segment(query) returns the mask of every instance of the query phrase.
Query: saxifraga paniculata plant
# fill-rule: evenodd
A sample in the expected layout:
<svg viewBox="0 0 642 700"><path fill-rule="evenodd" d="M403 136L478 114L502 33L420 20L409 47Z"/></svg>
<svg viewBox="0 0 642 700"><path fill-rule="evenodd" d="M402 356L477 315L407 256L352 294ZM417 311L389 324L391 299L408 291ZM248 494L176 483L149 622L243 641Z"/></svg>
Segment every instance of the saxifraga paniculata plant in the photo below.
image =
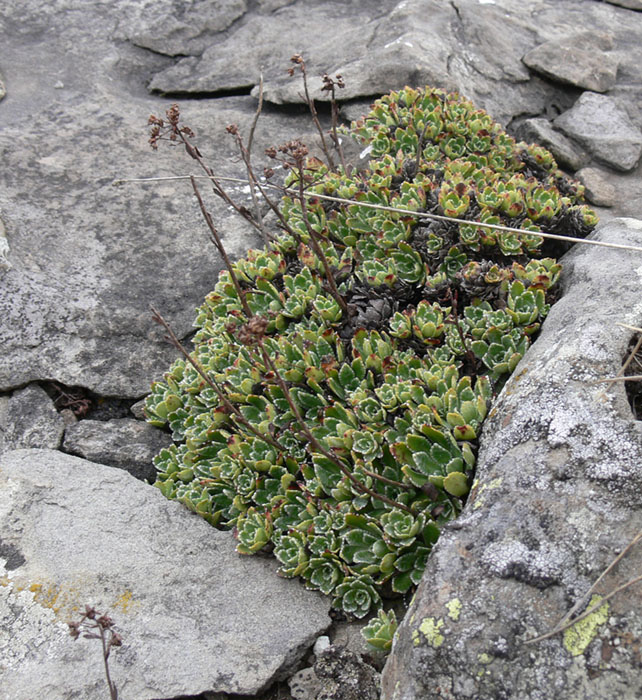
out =
<svg viewBox="0 0 642 700"><path fill-rule="evenodd" d="M240 554L273 551L284 577L302 577L306 586L332 596L334 607L359 618L382 605L382 597L409 593L418 582L442 526L459 515L472 481L478 435L491 402L532 341L548 311L560 264L543 254L539 229L583 237L596 225L596 216L582 203L582 187L561 174L551 154L539 146L518 143L487 115L462 97L435 89L402 89L375 102L370 113L345 130L372 151L367 172L328 167L317 159L304 159L305 149L294 142L267 154L290 162L289 193L280 203L281 227L272 243L233 264L236 280L225 270L197 313L194 364L179 358L145 401L150 423L171 428L175 444L156 456L157 486L167 498L179 500L216 527L235 529ZM521 228L524 234L485 229L471 223L417 220L414 216L369 208L367 203ZM350 205L297 196L297 190L349 199ZM327 275L328 268L337 289L333 294Z"/></svg>

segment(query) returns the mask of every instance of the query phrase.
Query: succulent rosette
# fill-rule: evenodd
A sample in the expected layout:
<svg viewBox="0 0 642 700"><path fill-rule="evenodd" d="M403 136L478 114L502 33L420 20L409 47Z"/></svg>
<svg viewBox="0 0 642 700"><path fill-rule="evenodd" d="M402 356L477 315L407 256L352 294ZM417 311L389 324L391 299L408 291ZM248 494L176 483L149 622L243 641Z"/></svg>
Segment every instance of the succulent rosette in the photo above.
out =
<svg viewBox="0 0 642 700"><path fill-rule="evenodd" d="M145 409L149 422L170 431L176 444L156 456L157 486L166 497L179 500L214 526L234 529L240 554L273 551L284 577L302 577L306 586L332 596L334 607L360 619L381 606L381 594L405 596L418 584L441 527L461 512L472 482L478 438L493 400L530 345L547 314L561 269L540 230L585 236L598 221L582 201L582 186L567 179L546 149L517 142L487 114L462 97L439 90L405 88L378 99L368 114L342 131L371 150L369 167L358 171L307 157L307 149L295 141L269 151L269 156L287 162L286 193L278 207L278 229L270 232L271 242L228 265L196 313L194 350L175 362L161 381L154 382ZM382 612L369 623L366 635L377 648L388 648L396 622L391 614Z"/></svg>

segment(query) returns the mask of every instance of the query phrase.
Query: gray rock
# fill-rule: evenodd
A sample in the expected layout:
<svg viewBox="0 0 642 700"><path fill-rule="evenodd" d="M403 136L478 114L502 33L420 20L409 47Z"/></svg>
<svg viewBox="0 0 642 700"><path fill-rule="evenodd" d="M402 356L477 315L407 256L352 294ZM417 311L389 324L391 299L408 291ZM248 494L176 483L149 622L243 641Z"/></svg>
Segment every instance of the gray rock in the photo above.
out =
<svg viewBox="0 0 642 700"><path fill-rule="evenodd" d="M0 452L24 448L48 448L57 449L61 443L65 426L64 418L57 412L53 402L47 394L40 386L34 384L15 392L9 397L0 397Z"/></svg>
<svg viewBox="0 0 642 700"><path fill-rule="evenodd" d="M622 383L598 383L618 373L632 333L616 324L620 322L639 327L642 313L639 302L641 253L577 245L563 260L563 297L552 308L542 331L499 396L484 426L478 459L477 478L462 516L444 531L430 558L424 577L396 639L382 676L384 700L412 700L429 697L455 698L543 700L547 698L597 700L608 697L637 698L642 692L638 655L629 641L642 637L642 590L634 586L608 601L608 609L592 615L585 624L532 645L528 641L551 630L584 595L617 554L642 528L642 425L634 419ZM594 239L642 246L642 221L618 218L599 230ZM602 595L638 574L642 565L642 549L633 548L596 590Z"/></svg>
<svg viewBox="0 0 642 700"><path fill-rule="evenodd" d="M145 399L141 399L141 400L133 404L130 408L131 413L136 419L141 420L145 420L146 418L144 410L145 403Z"/></svg>
<svg viewBox="0 0 642 700"><path fill-rule="evenodd" d="M134 477L141 480L154 481L156 473L152 459L162 449L173 443L169 435L154 427L138 420L124 418L105 421L83 420L66 429L63 444L63 450L91 461L126 470Z"/></svg>
<svg viewBox="0 0 642 700"><path fill-rule="evenodd" d="M615 85L618 65L618 58L606 52L613 48L613 35L603 32L581 32L560 40L553 40L540 45L528 52L523 58L524 63L533 70L553 80L596 92L605 92Z"/></svg>
<svg viewBox="0 0 642 700"><path fill-rule="evenodd" d="M553 124L568 135L581 143L596 158L618 170L625 171L633 169L638 162L642 153L642 133L631 121L627 114L619 105L615 99L592 92L584 92L572 108L555 119Z"/></svg>
<svg viewBox="0 0 642 700"><path fill-rule="evenodd" d="M577 170L590 161L590 156L560 132L555 130L546 118L529 118L512 125L512 129L518 138L531 143L536 143L550 150L560 167L573 171Z"/></svg>
<svg viewBox="0 0 642 700"><path fill-rule="evenodd" d="M312 667L308 667L296 672L288 681L288 686L293 700L315 700L323 687L322 679L318 678Z"/></svg>
<svg viewBox="0 0 642 700"><path fill-rule="evenodd" d="M620 6L624 8L642 11L642 0L604 0L611 4Z"/></svg>
<svg viewBox="0 0 642 700"><path fill-rule="evenodd" d="M0 460L0 533L0 659L0 699L5 700L31 700L35 698L102 700L107 694L99 644L94 640L71 640L65 623L90 604L113 618L124 645L111 651L110 672L122 698L147 699L209 693L256 694L289 671L328 624L329 598L305 590L298 582L277 577L275 560L236 555L232 533L216 531L177 502L167 501L159 492L118 469L100 466L55 451L23 450L5 454Z"/></svg>
<svg viewBox="0 0 642 700"><path fill-rule="evenodd" d="M11 264L8 258L10 251L4 224L0 218L0 279L5 272L11 268Z"/></svg>
<svg viewBox="0 0 642 700"><path fill-rule="evenodd" d="M588 167L580 170L575 175L585 187L585 194L588 201L598 206L611 207L617 202L617 193L615 188L608 180L608 173L600 169L592 167Z"/></svg>
<svg viewBox="0 0 642 700"><path fill-rule="evenodd" d="M316 696L316 700L379 700L380 690L380 677L373 667L363 661L360 656L346 649L336 646L331 646L322 652L314 667L314 674L322 681L321 689Z"/></svg>
<svg viewBox="0 0 642 700"><path fill-rule="evenodd" d="M0 76L0 100L2 100L6 95L6 90L2 77L1 73Z"/></svg>
<svg viewBox="0 0 642 700"><path fill-rule="evenodd" d="M517 3L504 0L497 5L484 5L468 0L446 3L431 0L427 3L416 0L386 4L370 0L350 3L329 2L314 4L295 2L273 13L249 13L200 56L191 55L156 73L150 84L150 90L165 93L190 92L199 94L242 89L257 84L261 66L264 74L266 99L277 104L300 103L302 91L300 80L285 77L291 54L305 52L312 97L327 101L318 76L325 72L344 75L347 87L337 96L342 100L378 95L407 85L429 85L462 91L504 124L517 112L539 113L559 90L540 80L529 81L529 72L521 61L524 50L535 46L530 10ZM502 82L502 98L494 91L498 81ZM239 51L239 46L253 46L253 52ZM287 40L282 36L284 23L288 26ZM319 27L332 27L332 31L319 31Z"/></svg>
<svg viewBox="0 0 642 700"><path fill-rule="evenodd" d="M0 176L0 202L9 237L13 267L0 280L0 341L4 355L0 373L0 391L43 378L85 387L104 396L141 397L177 354L163 338L163 331L152 322L148 304L154 304L173 326L180 338L190 331L195 308L212 288L222 262L211 243L188 180L112 186L112 180L122 177L157 176L196 172L186 155L168 147L153 154L146 144L144 123L150 112L162 112L164 106L148 99L144 101L106 95L102 99L79 95L45 109L27 123L8 124L3 129L7 144ZM219 173L243 178L246 174L238 163L231 163L236 150L224 126L235 121L246 134L256 106L252 97L223 99L212 105L193 103L184 111L185 121L197 132L199 148L210 162L227 161ZM203 190L208 205L232 259L261 244L259 236L221 201ZM307 119L266 113L258 126L255 153L292 135L309 136L311 127ZM229 187L244 203L249 199L239 185ZM38 231L38 250L32 245Z"/></svg>
<svg viewBox="0 0 642 700"><path fill-rule="evenodd" d="M189 0L178 5L171 0L160 0L150 4L128 3L114 36L120 39L126 39L138 46L171 56L202 52L209 44L211 35L227 30L233 22L239 19L247 9L247 0L216 0L216 2L204 2L196 0Z"/></svg>

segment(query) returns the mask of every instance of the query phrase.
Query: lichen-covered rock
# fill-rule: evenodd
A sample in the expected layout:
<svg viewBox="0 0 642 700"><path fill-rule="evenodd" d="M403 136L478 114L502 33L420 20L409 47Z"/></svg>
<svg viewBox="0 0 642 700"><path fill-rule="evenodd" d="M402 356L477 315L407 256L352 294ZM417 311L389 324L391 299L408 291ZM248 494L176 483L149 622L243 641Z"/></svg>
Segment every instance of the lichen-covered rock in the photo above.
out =
<svg viewBox="0 0 642 700"><path fill-rule="evenodd" d="M320 692L316 695L316 700L379 700L379 693L380 689L379 674L357 654L341 647L331 646L322 652L314 667L314 671L317 677L324 680Z"/></svg>
<svg viewBox="0 0 642 700"><path fill-rule="evenodd" d="M165 500L159 492L121 470L99 465L52 450L17 450L0 456L0 700L32 700L36 698L102 700L108 693L102 665L100 641L70 638L66 621L77 618L87 604L112 617L124 643L109 656L111 676L122 698L136 700L213 693L256 694L291 671L329 622L329 600L274 575L275 564L265 559L238 556L230 533L218 533L180 505Z"/></svg>
<svg viewBox="0 0 642 700"><path fill-rule="evenodd" d="M454 699L601 700L606 697L635 698L642 694L639 648L642 637L642 590L634 586L609 600L588 618L562 634L532 644L528 641L551 630L587 592L606 567L642 528L642 428L634 420L621 383L607 384L598 382L619 372L632 332L615 324L641 325L642 254L583 245L564 257L563 298L553 306L541 333L501 393L484 427L476 482L462 517L450 526L434 550L413 603L400 629L382 677L384 700ZM618 218L599 230L595 239L642 246L642 221ZM642 549L634 547L594 592L602 596L640 573Z"/></svg>

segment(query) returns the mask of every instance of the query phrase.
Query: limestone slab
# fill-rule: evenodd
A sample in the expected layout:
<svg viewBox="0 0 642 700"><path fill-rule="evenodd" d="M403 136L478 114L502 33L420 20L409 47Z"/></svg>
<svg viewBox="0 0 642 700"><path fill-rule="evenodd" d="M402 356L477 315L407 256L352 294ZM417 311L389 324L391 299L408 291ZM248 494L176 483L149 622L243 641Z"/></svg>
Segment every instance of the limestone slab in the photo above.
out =
<svg viewBox="0 0 642 700"><path fill-rule="evenodd" d="M122 471L50 450L17 450L0 457L0 699L5 700L32 700L36 698L102 700L107 694L99 641L82 639L72 641L65 622L90 605L113 618L124 645L111 651L110 672L122 698L141 700L213 692L256 694L288 671L328 625L329 598L306 590L297 582L277 577L275 560L237 555L231 532L219 532L177 502L166 500L159 492Z"/></svg>
<svg viewBox="0 0 642 700"><path fill-rule="evenodd" d="M17 391L10 396L0 397L0 452L24 448L46 448L57 449L61 444L65 425L63 417L58 413L52 401L44 390L35 383Z"/></svg>
<svg viewBox="0 0 642 700"><path fill-rule="evenodd" d="M595 92L605 92L615 85L619 60L609 52L613 47L613 35L603 32L581 32L560 40L553 40L540 45L525 54L523 61L529 67L547 77L557 81Z"/></svg>

